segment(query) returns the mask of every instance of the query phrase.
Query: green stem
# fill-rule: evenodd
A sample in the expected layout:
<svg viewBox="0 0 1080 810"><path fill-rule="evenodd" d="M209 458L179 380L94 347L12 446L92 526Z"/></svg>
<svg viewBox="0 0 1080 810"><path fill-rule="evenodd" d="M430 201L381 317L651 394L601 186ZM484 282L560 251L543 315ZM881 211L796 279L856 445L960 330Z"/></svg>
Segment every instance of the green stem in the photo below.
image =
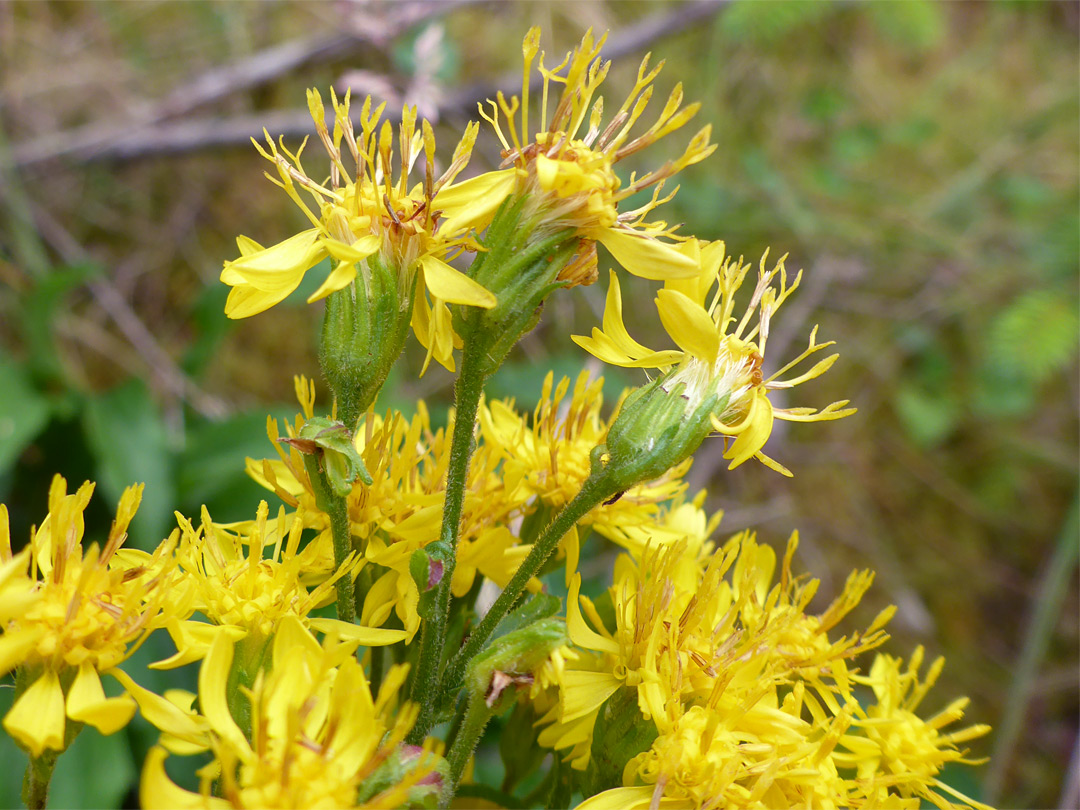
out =
<svg viewBox="0 0 1080 810"><path fill-rule="evenodd" d="M619 491L602 471L589 476L578 493L552 521L533 545L532 549L487 613L475 628L462 648L449 663L440 691L438 705L443 706L452 700L461 687L466 666L482 649L498 625L512 609L525 590L529 581L536 575L555 550L559 542L583 516Z"/></svg>
<svg viewBox="0 0 1080 810"><path fill-rule="evenodd" d="M31 757L24 777L22 795L23 800L29 810L42 810L46 807L47 797L52 776L58 756L57 751L45 750L40 758Z"/></svg>
<svg viewBox="0 0 1080 810"><path fill-rule="evenodd" d="M470 695L464 719L447 756L450 774L449 784L443 793L441 808L448 808L455 794L466 765L477 745L484 729L495 712L487 705L484 695L478 693Z"/></svg>
<svg viewBox="0 0 1080 810"><path fill-rule="evenodd" d="M411 744L420 744L434 723L436 704L435 698L448 619L452 581L456 560L456 553L469 466L474 446L474 431L477 413L486 377L476 341L465 338L462 354L462 366L455 388L455 420L448 463L442 526L439 540L426 548L433 558L443 563L443 575L437 587L436 603L432 619L422 623L420 654L412 689L412 698L420 707L420 714L408 740Z"/></svg>
<svg viewBox="0 0 1080 810"><path fill-rule="evenodd" d="M1037 678L1039 665L1043 660L1058 621L1069 581L1075 574L1077 557L1080 546L1077 542L1078 524L1080 520L1080 493L1078 491L1067 514L1052 557L1047 564L1036 592L1039 596L1024 636L1024 642L1010 687L1003 717L997 729L996 742L991 758L995 766L988 772L984 788L984 800L990 804L996 803L1003 786L1009 763L1028 715L1028 704Z"/></svg>
<svg viewBox="0 0 1080 810"><path fill-rule="evenodd" d="M328 505L328 514L330 518L334 551L335 566L339 570L352 550L351 532L346 498L330 495ZM352 624L355 619L354 588L352 577L347 574L336 581L338 619Z"/></svg>

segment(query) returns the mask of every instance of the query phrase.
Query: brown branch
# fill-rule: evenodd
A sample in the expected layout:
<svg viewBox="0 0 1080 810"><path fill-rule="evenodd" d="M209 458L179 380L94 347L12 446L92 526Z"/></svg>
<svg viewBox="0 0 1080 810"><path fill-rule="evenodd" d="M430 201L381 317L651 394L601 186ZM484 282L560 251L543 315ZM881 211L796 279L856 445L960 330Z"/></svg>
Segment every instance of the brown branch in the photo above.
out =
<svg viewBox="0 0 1080 810"><path fill-rule="evenodd" d="M222 400L205 392L183 372L166 350L162 348L148 327L138 316L124 297L108 279L96 279L87 283L87 287L97 302L116 324L119 330L140 356L163 389L180 400L189 402L196 411L209 419L221 419L228 413L228 407ZM63 260L70 264L91 260L90 256L60 224L40 207L33 212L39 232Z"/></svg>
<svg viewBox="0 0 1080 810"><path fill-rule="evenodd" d="M166 122L164 118L184 109L220 98L226 91L224 78L230 69L224 67L213 76L204 77L183 90L169 95L150 123L94 132L72 131L46 140L19 144L12 149L13 164L22 167L61 157L78 162L126 161L155 156L182 154L214 148L246 146L252 137L259 137L264 127L276 136L299 138L312 133L313 128L307 108L257 113L226 118L207 118ZM656 40L685 30L718 13L731 0L700 0L681 4L674 11L652 16L611 36L604 51L604 57L614 58L643 49ZM512 92L520 81L520 73L516 72L492 83L470 84L450 95L440 107L440 114L472 115L477 103L501 90ZM258 64L248 64L242 69L231 69L252 81L269 76L266 68ZM430 14L447 12L474 0L456 0L425 5ZM416 21L417 10L410 4L413 13L401 18L409 21L398 30L403 30ZM298 57L304 49L297 47Z"/></svg>
<svg viewBox="0 0 1080 810"><path fill-rule="evenodd" d="M177 88L142 114L121 124L96 122L52 135L37 136L10 149L15 166L26 167L62 157L83 163L104 160L126 160L149 155L179 153L225 145L247 144L251 135L258 135L265 122L273 122L274 114L226 119L206 119L189 122L175 122L176 117L270 82L306 66L341 59L368 47L385 50L396 37L420 21L428 20L482 0L415 0L386 6L393 12L377 23L369 14L362 24L346 25L346 31L297 39L272 46L250 56L206 71Z"/></svg>

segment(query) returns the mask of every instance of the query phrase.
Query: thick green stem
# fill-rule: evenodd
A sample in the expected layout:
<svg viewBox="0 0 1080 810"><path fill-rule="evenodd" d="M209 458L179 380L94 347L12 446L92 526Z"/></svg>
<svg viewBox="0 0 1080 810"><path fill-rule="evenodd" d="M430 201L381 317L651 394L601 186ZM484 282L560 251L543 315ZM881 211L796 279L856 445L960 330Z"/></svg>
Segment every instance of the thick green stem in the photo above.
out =
<svg viewBox="0 0 1080 810"><path fill-rule="evenodd" d="M484 695L478 693L470 695L465 716L447 756L450 774L449 784L444 790L440 808L448 808L455 794L465 768L471 755L475 749L486 726L494 714L493 710L487 705Z"/></svg>
<svg viewBox="0 0 1080 810"><path fill-rule="evenodd" d="M22 795L23 800L28 810L42 810L46 807L47 797L51 779L58 756L57 752L50 750L45 750L40 758L31 757L24 776Z"/></svg>
<svg viewBox="0 0 1080 810"><path fill-rule="evenodd" d="M412 698L420 707L420 715L409 737L409 743L419 744L427 734L434 722L438 681L449 611L451 588L470 460L473 451L475 422L486 376L476 342L466 339L463 349L461 371L455 387L455 420L449 457L441 533L438 541L426 547L432 559L443 563L443 573L437 588L436 602L432 618L422 623L420 654L412 690Z"/></svg>
<svg viewBox="0 0 1080 810"><path fill-rule="evenodd" d="M450 662L441 685L438 704L442 706L453 700L461 686L466 666L482 649L498 625L512 609L525 590L529 581L536 575L555 550L559 542L576 523L592 509L615 494L619 489L601 472L589 476L576 496L552 521L533 545L532 549L487 613L475 628L462 648Z"/></svg>
<svg viewBox="0 0 1080 810"><path fill-rule="evenodd" d="M328 514L330 518L334 551L335 566L338 570L352 551L350 522L349 522L347 502L345 497L330 496ZM338 620L351 623L355 621L354 587L352 576L347 574L336 581Z"/></svg>

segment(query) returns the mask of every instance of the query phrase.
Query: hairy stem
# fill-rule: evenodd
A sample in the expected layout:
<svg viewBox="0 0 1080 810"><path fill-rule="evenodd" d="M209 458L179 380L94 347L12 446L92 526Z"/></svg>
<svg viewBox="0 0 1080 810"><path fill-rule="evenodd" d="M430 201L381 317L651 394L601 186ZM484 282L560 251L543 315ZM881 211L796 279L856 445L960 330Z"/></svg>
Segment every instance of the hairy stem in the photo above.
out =
<svg viewBox="0 0 1080 810"><path fill-rule="evenodd" d="M494 713L487 704L484 695L478 693L470 695L465 716L447 756L450 773L449 784L443 793L442 808L447 808L454 797L466 765L477 745L484 730Z"/></svg>
<svg viewBox="0 0 1080 810"><path fill-rule="evenodd" d="M559 542L580 519L592 509L615 494L616 490L604 473L589 475L576 496L552 521L534 544L532 549L488 612L475 628L464 645L449 664L441 686L438 702L440 706L452 701L461 686L465 669L469 661L480 652L500 622L512 609L523 593L528 583L539 571L555 550Z"/></svg>
<svg viewBox="0 0 1080 810"><path fill-rule="evenodd" d="M350 522L349 521L346 497L331 496L329 504L328 514L330 518L334 551L335 565L338 570L352 551ZM337 614L339 620L351 623L355 620L354 585L351 575L346 575L339 578L336 583L337 601Z"/></svg>
<svg viewBox="0 0 1080 810"><path fill-rule="evenodd" d="M462 366L455 388L455 420L448 465L442 526L439 540L427 547L433 558L443 562L443 575L437 587L436 603L432 619L422 623L420 654L412 690L412 698L420 707L420 715L409 737L409 743L417 744L422 741L434 723L437 689L449 611L451 592L450 588L456 561L456 553L469 466L474 446L474 427L485 380L475 342L466 338L462 355Z"/></svg>

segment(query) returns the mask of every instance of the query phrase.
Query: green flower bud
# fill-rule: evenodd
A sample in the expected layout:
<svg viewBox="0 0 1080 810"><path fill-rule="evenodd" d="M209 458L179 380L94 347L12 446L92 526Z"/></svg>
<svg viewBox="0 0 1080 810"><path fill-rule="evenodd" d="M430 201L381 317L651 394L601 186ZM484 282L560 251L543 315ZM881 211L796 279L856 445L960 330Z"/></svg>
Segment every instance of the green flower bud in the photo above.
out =
<svg viewBox="0 0 1080 810"><path fill-rule="evenodd" d="M486 376L494 372L517 341L536 325L544 299L552 292L565 284L558 277L578 252L580 240L569 230L538 234L536 224L523 215L526 197L505 200L483 238L484 251L478 254L469 271L469 276L496 296L497 304L489 309L459 306L454 311L454 327L464 340L483 343L486 364L482 371Z"/></svg>
<svg viewBox="0 0 1080 810"><path fill-rule="evenodd" d="M712 431L711 415L725 405L715 393L694 408L684 394L685 385L679 384L667 390L663 387L666 379L662 377L635 391L627 398L610 427L604 443L593 449L591 461L594 475L603 475L619 494L639 483L657 478L692 454Z"/></svg>
<svg viewBox="0 0 1080 810"><path fill-rule="evenodd" d="M402 284L400 272L375 254L362 263L356 280L347 287L328 296L325 310L319 356L322 369L338 404L340 415L347 427L354 428L359 417L375 400L390 370L402 351L411 319L417 275L411 274L409 287Z"/></svg>
<svg viewBox="0 0 1080 810"><path fill-rule="evenodd" d="M532 683L534 671L538 669L556 649L569 642L565 622L560 618L545 618L506 634L493 641L490 646L472 660L466 669L466 686L472 699L482 697L489 708L502 709L507 703L501 699L508 686Z"/></svg>

